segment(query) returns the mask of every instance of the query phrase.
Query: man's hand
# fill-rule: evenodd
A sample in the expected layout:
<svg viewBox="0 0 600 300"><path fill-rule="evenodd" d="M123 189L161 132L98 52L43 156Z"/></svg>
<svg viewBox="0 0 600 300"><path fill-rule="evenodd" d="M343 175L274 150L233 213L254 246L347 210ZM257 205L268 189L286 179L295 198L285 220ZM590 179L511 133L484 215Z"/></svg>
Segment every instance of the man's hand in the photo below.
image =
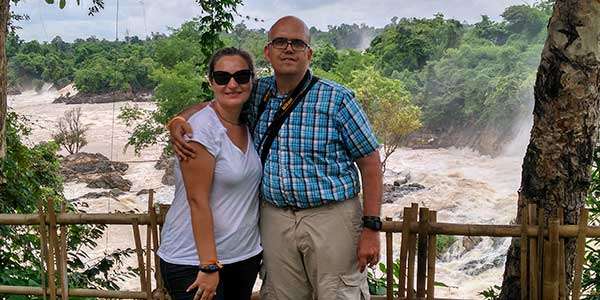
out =
<svg viewBox="0 0 600 300"><path fill-rule="evenodd" d="M379 261L380 249L380 233L376 231L372 230L368 228L363 228L360 237L358 245L357 253L358 259L358 267L360 272L364 271L367 265L371 267L375 266Z"/></svg>
<svg viewBox="0 0 600 300"><path fill-rule="evenodd" d="M170 121L168 128L170 136L171 143L176 154L180 160L186 160L191 158L195 158L195 153L192 147L188 143L185 139L186 136L191 137L192 133L192 129L189 123L182 118L178 118Z"/></svg>

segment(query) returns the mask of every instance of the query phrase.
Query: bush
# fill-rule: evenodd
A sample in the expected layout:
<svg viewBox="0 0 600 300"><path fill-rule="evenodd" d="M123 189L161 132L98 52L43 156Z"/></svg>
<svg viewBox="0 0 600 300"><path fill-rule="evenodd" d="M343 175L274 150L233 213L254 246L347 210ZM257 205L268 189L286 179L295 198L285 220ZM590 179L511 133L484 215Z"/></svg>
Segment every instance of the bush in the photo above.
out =
<svg viewBox="0 0 600 300"><path fill-rule="evenodd" d="M53 134L53 139L66 150L69 154L78 153L83 146L87 145L86 133L89 128L88 125L82 124L81 117L81 108L76 108L69 111L65 112L64 116L59 119L57 123L58 131L57 133Z"/></svg>

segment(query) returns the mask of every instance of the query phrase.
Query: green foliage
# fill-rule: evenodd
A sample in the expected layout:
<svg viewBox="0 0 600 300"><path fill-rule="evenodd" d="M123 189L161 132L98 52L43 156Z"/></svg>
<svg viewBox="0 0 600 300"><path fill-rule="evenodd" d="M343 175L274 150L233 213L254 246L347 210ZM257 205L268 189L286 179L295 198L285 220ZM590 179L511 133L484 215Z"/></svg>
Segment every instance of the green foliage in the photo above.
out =
<svg viewBox="0 0 600 300"><path fill-rule="evenodd" d="M503 13L502 16L506 22L506 29L510 32L523 35L528 38L532 38L542 31L548 22L548 18L543 11L535 7L527 5L517 5L508 7Z"/></svg>
<svg viewBox="0 0 600 300"><path fill-rule="evenodd" d="M587 300L596 300L600 299L600 238L588 238L586 242L585 264L584 265L582 280L582 289L583 295L582 299ZM587 207L586 207L589 211L589 218L588 225L595 226L600 226L600 220L600 147L597 147L594 152L593 169L590 183L590 187L586 201Z"/></svg>
<svg viewBox="0 0 600 300"><path fill-rule="evenodd" d="M485 300L495 300L499 299L501 288L500 286L496 285L494 285L483 291L479 293L483 298Z"/></svg>
<svg viewBox="0 0 600 300"><path fill-rule="evenodd" d="M384 77L371 66L365 69L352 72L352 82L348 85L355 90L356 96L366 113L370 121L374 131L381 143L383 143L384 157L382 164L383 171L390 155L398 148L405 137L410 133L421 127L420 116L421 110L411 102L411 95L400 81Z"/></svg>
<svg viewBox="0 0 600 300"><path fill-rule="evenodd" d="M127 88L123 74L117 70L117 66L104 57L97 56L87 63L86 66L76 71L74 81L77 88L80 92L89 93L99 93L120 90L126 90Z"/></svg>
<svg viewBox="0 0 600 300"><path fill-rule="evenodd" d="M442 14L438 14L432 19L411 19L403 18L398 23L394 23L387 26L382 34L376 37L372 42L368 52L373 54L377 57L376 62L376 66L387 76L391 75L393 71L412 70L419 70L430 60L440 58L448 48L456 48L460 43L464 28L458 21L451 19L446 20Z"/></svg>
<svg viewBox="0 0 600 300"><path fill-rule="evenodd" d="M436 251L438 254L438 256L442 254L448 250L458 239L454 236L444 235L438 235L436 239Z"/></svg>
<svg viewBox="0 0 600 300"><path fill-rule="evenodd" d="M316 67L328 72L332 70L336 65L338 61L338 55L337 51L332 44L327 43L323 43L314 47L314 52L312 62L312 66Z"/></svg>

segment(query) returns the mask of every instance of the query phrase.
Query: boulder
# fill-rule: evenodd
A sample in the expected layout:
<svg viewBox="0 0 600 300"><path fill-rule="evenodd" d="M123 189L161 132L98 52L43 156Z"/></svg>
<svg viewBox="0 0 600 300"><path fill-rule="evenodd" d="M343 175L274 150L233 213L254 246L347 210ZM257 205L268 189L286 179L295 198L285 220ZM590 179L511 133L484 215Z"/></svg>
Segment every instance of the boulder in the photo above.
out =
<svg viewBox="0 0 600 300"><path fill-rule="evenodd" d="M174 172L175 168L175 158L173 157L169 159L167 164L166 165L165 172L162 178L161 182L162 184L171 186L175 185L175 176Z"/></svg>
<svg viewBox="0 0 600 300"><path fill-rule="evenodd" d="M87 187L93 188L114 189L118 189L122 191L130 191L132 185L131 181L130 181L115 173L111 173L107 174L103 174L94 178L88 183Z"/></svg>
<svg viewBox="0 0 600 300"><path fill-rule="evenodd" d="M124 174L128 168L127 164L119 162L112 162L106 157L99 153L96 154L80 152L80 153L71 154L63 158L61 162L61 172L65 179L65 181L77 181L82 175L114 173Z"/></svg>
<svg viewBox="0 0 600 300"><path fill-rule="evenodd" d="M483 240L482 237L475 236L471 237L472 236L467 236L462 239L462 244L465 250L465 252L471 251L473 249Z"/></svg>
<svg viewBox="0 0 600 300"><path fill-rule="evenodd" d="M393 203L400 198L401 198L410 193L424 189L426 187L418 183L401 184L397 185L395 182L394 184L384 184L383 203Z"/></svg>

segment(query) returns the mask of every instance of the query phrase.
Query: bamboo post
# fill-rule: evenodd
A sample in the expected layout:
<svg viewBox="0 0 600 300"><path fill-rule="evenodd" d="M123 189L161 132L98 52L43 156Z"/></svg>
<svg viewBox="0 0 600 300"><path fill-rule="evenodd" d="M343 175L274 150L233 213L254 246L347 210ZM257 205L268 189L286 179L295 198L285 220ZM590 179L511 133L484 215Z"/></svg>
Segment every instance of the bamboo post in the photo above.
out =
<svg viewBox="0 0 600 300"><path fill-rule="evenodd" d="M528 255L528 237L527 233L528 219L528 211L527 206L524 202L521 209L521 227L520 250L520 290L521 300L526 300L528 295L527 294L528 289L527 286L528 281L527 278L528 271L527 268L528 263L527 259Z"/></svg>
<svg viewBox="0 0 600 300"><path fill-rule="evenodd" d="M47 209L49 220L49 233L48 272L48 277L50 293L50 299L55 300L57 297L56 280L55 257L59 251L56 251L58 246L57 240L56 225L56 215L54 209L53 197L48 197L47 204Z"/></svg>
<svg viewBox="0 0 600 300"><path fill-rule="evenodd" d="M414 280L415 282L415 265L416 243L416 234L411 232L410 232L408 236L408 253L407 290L407 299L415 299ZM418 204L412 202L411 207L411 211L408 222L410 223L417 222L418 212Z"/></svg>
<svg viewBox="0 0 600 300"><path fill-rule="evenodd" d="M157 253L159 246L158 223L156 211L153 201L154 194L154 190L151 188L150 193L152 201L152 205L149 211L150 215L150 220L152 232L153 249L155 266L155 277L157 290L159 291L159 299L163 300L164 298L160 269L159 265L160 261Z"/></svg>
<svg viewBox="0 0 600 300"><path fill-rule="evenodd" d="M401 239L400 258L399 281L399 289L398 293L400 298L404 298L406 295L407 258L408 246L408 237L410 233L410 222L411 208L405 207L403 215L402 232Z"/></svg>
<svg viewBox="0 0 600 300"><path fill-rule="evenodd" d="M530 282L529 300L538 300L538 296L539 276L538 278L539 271L538 248L538 242L537 238L529 238L530 245L529 250L529 254L530 258L529 263L529 275ZM537 225L538 221L537 216L537 204L528 204L529 223L532 225Z"/></svg>
<svg viewBox="0 0 600 300"><path fill-rule="evenodd" d="M147 299L150 300L152 299L152 293L151 272L151 267L152 263L151 258L151 249L152 245L151 228L151 223L146 226L146 279L147 288L146 286ZM153 205L153 194L149 193L147 213L150 214L150 211Z"/></svg>
<svg viewBox="0 0 600 300"><path fill-rule="evenodd" d="M537 245L538 247L537 251L538 263L537 275L539 287L538 290L539 293L538 298L540 300L546 300L544 297L544 291L543 287L544 277L544 257L545 253L544 248L545 241L544 236L544 228L546 224L544 214L544 208L538 208L537 212L538 216L537 218L538 222L538 241Z"/></svg>
<svg viewBox="0 0 600 300"><path fill-rule="evenodd" d="M576 242L576 249L575 266L573 288L573 300L579 300L581 295L581 290L582 272L584 261L585 248L586 234L588 219L588 210L584 208L580 208L579 229L579 233Z"/></svg>
<svg viewBox="0 0 600 300"><path fill-rule="evenodd" d="M428 249L429 249L428 253L427 268L427 300L434 300L435 294L435 268L437 252L436 239L436 234L430 234L428 238ZM430 223L432 224L437 222L437 211L430 211Z"/></svg>
<svg viewBox="0 0 600 300"><path fill-rule="evenodd" d="M138 222L137 220L134 220L132 226L133 231L134 235L134 241L136 249L136 253L138 261L138 267L140 275L140 281L141 291L145 292L147 287L146 278L146 272L144 262L142 246L141 241L141 237Z"/></svg>
<svg viewBox="0 0 600 300"><path fill-rule="evenodd" d="M559 278L558 274L559 268L559 250L560 248L558 226L559 228L559 221L556 219L552 219L548 221L549 227L549 240L544 242L544 277L543 290L544 300L559 300Z"/></svg>
<svg viewBox="0 0 600 300"><path fill-rule="evenodd" d="M429 209L425 207L421 207L419 211L419 223L418 246L417 269L417 298L424 298L426 295L427 270L428 242L429 213Z"/></svg>
<svg viewBox="0 0 600 300"><path fill-rule="evenodd" d="M393 300L393 285L394 281L393 276L394 267L393 260L393 232L385 232L386 240L386 300ZM392 217L386 217L385 221L392 221Z"/></svg>
<svg viewBox="0 0 600 300"><path fill-rule="evenodd" d="M64 225L60 225L60 246L61 276L61 299L69 300L68 281L67 258L67 226L63 224ZM66 211L65 203L64 199L61 203L61 210L60 208L61 213L65 213Z"/></svg>
<svg viewBox="0 0 600 300"><path fill-rule="evenodd" d="M47 291L46 277L46 273L44 272L48 267L49 258L48 256L47 235L44 210L41 202L38 203L39 223L40 241L41 255L42 255L41 262L41 279L42 287L43 291ZM43 294L43 299L46 300L47 298L47 293L45 292Z"/></svg>
<svg viewBox="0 0 600 300"><path fill-rule="evenodd" d="M566 271L565 250L565 238L559 238L559 300L566 300ZM559 224L561 228L564 223L564 210L561 206L558 210L558 214Z"/></svg>

